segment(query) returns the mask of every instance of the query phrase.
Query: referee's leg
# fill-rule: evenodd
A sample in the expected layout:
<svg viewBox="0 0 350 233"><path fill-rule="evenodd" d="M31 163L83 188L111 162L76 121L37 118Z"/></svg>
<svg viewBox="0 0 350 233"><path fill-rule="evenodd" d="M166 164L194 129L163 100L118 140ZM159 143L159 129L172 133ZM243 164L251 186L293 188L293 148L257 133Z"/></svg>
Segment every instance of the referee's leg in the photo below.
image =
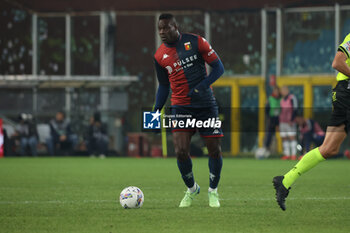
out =
<svg viewBox="0 0 350 233"><path fill-rule="evenodd" d="M338 154L341 145L347 135L345 129L345 125L343 124L339 126L328 126L327 129L326 133L325 138L322 144L319 148L319 150L322 156L326 159L334 156Z"/></svg>

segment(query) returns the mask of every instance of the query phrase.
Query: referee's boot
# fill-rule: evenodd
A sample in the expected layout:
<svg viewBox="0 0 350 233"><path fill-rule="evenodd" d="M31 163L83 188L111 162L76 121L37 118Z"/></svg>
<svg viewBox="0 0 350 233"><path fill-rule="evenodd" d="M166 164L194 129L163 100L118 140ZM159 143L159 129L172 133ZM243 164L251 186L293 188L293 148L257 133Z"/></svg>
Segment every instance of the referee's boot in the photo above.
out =
<svg viewBox="0 0 350 233"><path fill-rule="evenodd" d="M285 201L289 193L290 187L289 189L285 188L285 187L282 182L284 178L284 176L277 176L273 178L273 184L276 191L276 200L281 209L284 211L286 210Z"/></svg>

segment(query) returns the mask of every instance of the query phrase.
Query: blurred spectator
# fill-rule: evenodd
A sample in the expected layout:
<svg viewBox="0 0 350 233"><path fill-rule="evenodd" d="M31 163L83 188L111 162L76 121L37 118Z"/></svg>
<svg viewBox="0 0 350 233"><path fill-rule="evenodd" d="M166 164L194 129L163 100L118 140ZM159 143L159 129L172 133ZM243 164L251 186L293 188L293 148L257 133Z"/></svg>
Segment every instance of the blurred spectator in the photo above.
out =
<svg viewBox="0 0 350 233"><path fill-rule="evenodd" d="M305 151L304 153L308 152L310 149L311 144L314 143L315 145L313 146L318 147L322 144L325 137L325 133L317 122L311 119L306 119L302 116L297 116L296 119L296 123L298 124L299 128L299 133L300 131L299 137L301 144Z"/></svg>
<svg viewBox="0 0 350 233"><path fill-rule="evenodd" d="M31 114L27 114L23 113L19 115L19 122L17 126L16 127L15 135L13 136L17 137L20 143L20 155L23 156L27 155L27 148L29 148L32 156L37 156L38 134L37 132L36 125Z"/></svg>
<svg viewBox="0 0 350 233"><path fill-rule="evenodd" d="M56 155L58 151L56 150L60 150L60 152L66 155L71 155L78 141L77 135L76 135L72 133L69 121L65 119L65 115L62 111L58 111L60 112L57 112L55 118L51 120L49 124L50 126L50 136L47 140L47 144L48 150L50 155Z"/></svg>
<svg viewBox="0 0 350 233"><path fill-rule="evenodd" d="M17 132L13 131L12 134L9 133L6 128L3 128L4 140L4 155L7 156L15 156L17 155L16 150L16 145L19 145L20 143L18 140Z"/></svg>
<svg viewBox="0 0 350 233"><path fill-rule="evenodd" d="M8 145L9 147L8 142L7 130L5 129L3 129L3 142L4 156L7 156L8 154Z"/></svg>
<svg viewBox="0 0 350 233"><path fill-rule="evenodd" d="M278 86L274 86L271 94L268 99L268 101L266 107L266 112L268 119L268 128L267 135L264 146L265 150L268 151L270 147L272 140L273 137L276 131L276 129L279 124L280 104L280 100L281 96L279 87Z"/></svg>
<svg viewBox="0 0 350 233"><path fill-rule="evenodd" d="M283 144L283 155L282 159L285 160L291 159L292 160L296 160L297 148L297 142L296 138L297 130L295 120L296 115L298 106L297 100L295 96L289 92L289 88L286 86L282 86L281 90L281 94L282 98L280 102L281 110L279 117L279 121L280 135L282 139Z"/></svg>
<svg viewBox="0 0 350 233"><path fill-rule="evenodd" d="M108 137L106 124L102 123L100 113L96 112L90 119L90 123L87 134L87 146L88 152L92 158L93 156L94 158L95 154L98 154L100 158L104 158L108 151L109 138Z"/></svg>

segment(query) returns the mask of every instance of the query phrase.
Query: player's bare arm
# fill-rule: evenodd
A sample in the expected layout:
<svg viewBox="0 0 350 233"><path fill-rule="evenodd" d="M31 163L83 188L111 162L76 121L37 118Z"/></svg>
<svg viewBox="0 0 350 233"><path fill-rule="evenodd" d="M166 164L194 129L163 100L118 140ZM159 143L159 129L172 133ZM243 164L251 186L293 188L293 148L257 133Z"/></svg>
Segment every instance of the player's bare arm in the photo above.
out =
<svg viewBox="0 0 350 233"><path fill-rule="evenodd" d="M347 57L343 52L339 51L338 51L335 56L332 65L332 67L338 71L349 77L350 77L350 68L348 64L346 63Z"/></svg>

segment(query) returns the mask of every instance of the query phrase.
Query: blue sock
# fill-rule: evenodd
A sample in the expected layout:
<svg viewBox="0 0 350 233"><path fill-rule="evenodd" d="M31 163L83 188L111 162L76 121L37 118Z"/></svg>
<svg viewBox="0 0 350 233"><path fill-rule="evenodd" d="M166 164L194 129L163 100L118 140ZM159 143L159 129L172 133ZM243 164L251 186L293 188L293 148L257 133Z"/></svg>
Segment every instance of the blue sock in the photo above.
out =
<svg viewBox="0 0 350 233"><path fill-rule="evenodd" d="M222 157L221 156L218 158L214 158L210 156L209 157L209 163L210 179L210 183L209 187L212 189L216 189L218 185L220 178L221 171L223 163Z"/></svg>
<svg viewBox="0 0 350 233"><path fill-rule="evenodd" d="M179 169L182 176L182 178L188 188L190 188L194 186L195 182L194 183L194 178L192 170L192 161L190 157L189 156L186 160L182 161L177 160L177 164Z"/></svg>

